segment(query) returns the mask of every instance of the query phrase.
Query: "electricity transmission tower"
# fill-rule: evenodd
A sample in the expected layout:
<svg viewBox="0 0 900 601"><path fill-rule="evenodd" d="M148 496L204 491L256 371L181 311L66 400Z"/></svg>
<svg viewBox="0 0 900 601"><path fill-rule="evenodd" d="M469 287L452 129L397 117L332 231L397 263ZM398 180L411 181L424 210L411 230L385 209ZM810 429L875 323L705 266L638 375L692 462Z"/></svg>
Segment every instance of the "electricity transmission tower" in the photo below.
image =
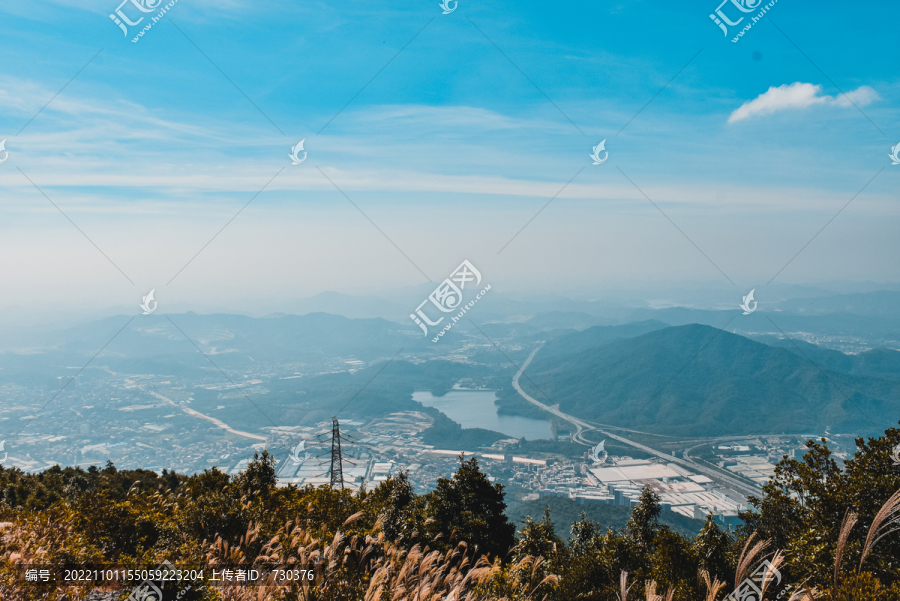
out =
<svg viewBox="0 0 900 601"><path fill-rule="evenodd" d="M332 444L331 455L331 467L330 484L332 488L340 487L340 489L344 489L344 482L342 470L342 461L340 426L337 418L333 416Z"/></svg>

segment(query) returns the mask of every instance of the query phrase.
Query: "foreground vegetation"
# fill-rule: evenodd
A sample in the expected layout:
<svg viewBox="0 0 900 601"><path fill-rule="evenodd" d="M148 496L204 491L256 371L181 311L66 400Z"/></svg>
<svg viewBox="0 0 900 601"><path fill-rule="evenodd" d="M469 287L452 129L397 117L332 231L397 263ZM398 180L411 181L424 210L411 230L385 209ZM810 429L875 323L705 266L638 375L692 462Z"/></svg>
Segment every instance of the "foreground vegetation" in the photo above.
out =
<svg viewBox="0 0 900 601"><path fill-rule="evenodd" d="M110 463L103 469L53 468L32 476L0 467L0 600L83 599L89 588L41 586L21 581L26 566L112 564L122 567L155 567L165 560L177 565L207 566L280 564L314 571L315 578L250 587L234 582L215 587L195 586L180 592L180 599L263 600L481 600L624 601L641 598L653 601L722 600L763 565L769 565L762 586L764 599L900 600L900 527L900 467L892 459L892 449L900 444L900 430L892 428L879 438L857 440L857 453L840 468L824 441L809 441L803 460L783 459L761 499L750 499L757 510L742 515L745 525L733 533L722 530L710 517L697 537L687 538L659 523L659 498L646 489L625 528L605 531L584 518L574 524L566 541L555 534L550 513L515 526L506 520L503 486L491 484L474 459L461 461L458 471L426 495L415 495L403 473L366 492L317 488L275 487L275 460L264 452L234 479L214 469L195 476L139 470L119 471ZM124 598L131 586L118 590Z"/></svg>

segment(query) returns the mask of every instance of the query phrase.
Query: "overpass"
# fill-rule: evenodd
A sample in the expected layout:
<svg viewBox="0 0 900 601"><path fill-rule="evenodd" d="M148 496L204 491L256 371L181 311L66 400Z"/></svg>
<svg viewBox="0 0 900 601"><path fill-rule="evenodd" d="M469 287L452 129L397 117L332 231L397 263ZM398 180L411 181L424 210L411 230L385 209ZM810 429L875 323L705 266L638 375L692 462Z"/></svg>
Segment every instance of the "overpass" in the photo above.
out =
<svg viewBox="0 0 900 601"><path fill-rule="evenodd" d="M718 482L722 483L746 496L753 495L758 497L762 495L762 489L716 469L699 464L690 459L686 453L686 459L681 459L648 446L597 428L589 423L561 411L558 404L550 405L538 401L526 393L519 384L519 380L523 373L542 346L539 346L532 352L513 378L512 383L516 391L528 402L575 426L577 431L571 436L574 442L587 446L594 446L597 442L586 439L584 433L591 430L596 430L612 439L668 461L693 470L705 475ZM625 430L636 433L646 434L635 430ZM600 426L623 430L612 426Z"/></svg>

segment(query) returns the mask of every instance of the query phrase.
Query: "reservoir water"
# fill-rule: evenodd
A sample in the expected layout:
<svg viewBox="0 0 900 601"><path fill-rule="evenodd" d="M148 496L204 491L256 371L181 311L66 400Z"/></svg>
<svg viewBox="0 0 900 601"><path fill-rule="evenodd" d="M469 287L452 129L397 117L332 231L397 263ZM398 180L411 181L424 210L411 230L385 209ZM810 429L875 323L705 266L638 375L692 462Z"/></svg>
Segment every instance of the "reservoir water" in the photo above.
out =
<svg viewBox="0 0 900 601"><path fill-rule="evenodd" d="M413 400L429 407L434 407L465 428L481 428L500 432L512 438L543 439L552 438L549 421L509 415L497 415L498 406L494 404L496 397L495 391L452 390L441 397L434 397L430 391L418 391L413 393Z"/></svg>

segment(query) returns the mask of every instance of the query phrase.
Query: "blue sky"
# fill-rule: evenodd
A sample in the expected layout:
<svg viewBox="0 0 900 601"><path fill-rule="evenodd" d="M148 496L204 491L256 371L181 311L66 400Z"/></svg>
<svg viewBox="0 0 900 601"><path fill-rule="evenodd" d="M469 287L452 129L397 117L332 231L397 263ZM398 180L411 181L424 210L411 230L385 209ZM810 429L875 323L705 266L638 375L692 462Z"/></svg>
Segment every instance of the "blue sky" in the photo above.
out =
<svg viewBox="0 0 900 601"><path fill-rule="evenodd" d="M0 67L0 136L11 155L0 167L0 266L7 291L2 306L47 302L64 295L74 303L126 304L155 287L178 306L247 308L261 297L295 298L332 290L419 285L428 277L437 282L467 257L500 289L563 292L640 282L710 281L743 292L763 285L870 181L865 190L778 276L781 283L851 280L899 281L897 174L887 154L900 142L900 81L893 52L900 7L883 3L813 10L808 3L781 0L735 44L708 18L718 3L604 2L566 4L460 1L454 13L443 16L436 0L394 6L377 3L308 3L181 0L135 44L108 18L119 2L61 0L54 2L7 2L0 9L4 58ZM169 280L269 181L268 187L169 284ZM110 259L105 257L27 181L27 174ZM292 166L287 154L303 138L309 155L303 165ZM593 166L588 153L605 138L610 160ZM560 194L508 246L504 246L556 193ZM17 133L81 68L85 67L21 133ZM130 2L122 10L133 19L140 14ZM327 178L342 189L367 216L363 216ZM736 19L732 3L722 9Z"/></svg>

